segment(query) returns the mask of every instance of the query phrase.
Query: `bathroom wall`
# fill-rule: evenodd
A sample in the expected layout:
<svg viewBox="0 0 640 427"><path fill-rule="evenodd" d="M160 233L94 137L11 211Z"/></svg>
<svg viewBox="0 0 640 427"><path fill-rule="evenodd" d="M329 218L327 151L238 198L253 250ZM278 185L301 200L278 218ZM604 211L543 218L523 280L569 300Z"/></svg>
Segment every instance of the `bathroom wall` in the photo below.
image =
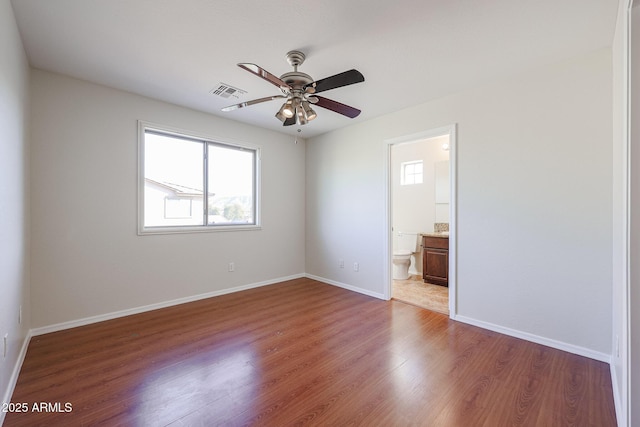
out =
<svg viewBox="0 0 640 427"><path fill-rule="evenodd" d="M442 144L448 141L448 136L444 136L416 142L394 145L392 149L392 166L391 170L392 176L393 222L394 231L434 232L433 225L435 221L435 163L441 161L449 159L449 151L442 150ZM401 162L423 160L423 184L401 185Z"/></svg>

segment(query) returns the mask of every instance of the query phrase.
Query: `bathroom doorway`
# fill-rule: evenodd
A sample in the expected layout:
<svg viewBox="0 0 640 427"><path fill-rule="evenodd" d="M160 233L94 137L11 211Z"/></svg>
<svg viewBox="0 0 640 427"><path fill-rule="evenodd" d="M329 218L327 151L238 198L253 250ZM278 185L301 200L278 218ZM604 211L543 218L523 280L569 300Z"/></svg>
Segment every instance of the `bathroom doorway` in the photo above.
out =
<svg viewBox="0 0 640 427"><path fill-rule="evenodd" d="M454 214L455 196L454 178L455 126L443 128L386 141L388 224L387 236L389 259L388 287L386 297L446 314L453 318L455 314L455 222Z"/></svg>

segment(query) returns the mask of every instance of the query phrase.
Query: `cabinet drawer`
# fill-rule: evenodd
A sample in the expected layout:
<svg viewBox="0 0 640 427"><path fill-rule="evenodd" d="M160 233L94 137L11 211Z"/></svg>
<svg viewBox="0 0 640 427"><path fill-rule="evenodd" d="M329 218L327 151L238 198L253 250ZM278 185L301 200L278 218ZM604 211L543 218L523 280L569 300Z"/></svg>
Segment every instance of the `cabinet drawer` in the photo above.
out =
<svg viewBox="0 0 640 427"><path fill-rule="evenodd" d="M423 236L422 241L422 246L425 248L429 248L448 249L449 245L449 241L448 237L441 238L439 237Z"/></svg>

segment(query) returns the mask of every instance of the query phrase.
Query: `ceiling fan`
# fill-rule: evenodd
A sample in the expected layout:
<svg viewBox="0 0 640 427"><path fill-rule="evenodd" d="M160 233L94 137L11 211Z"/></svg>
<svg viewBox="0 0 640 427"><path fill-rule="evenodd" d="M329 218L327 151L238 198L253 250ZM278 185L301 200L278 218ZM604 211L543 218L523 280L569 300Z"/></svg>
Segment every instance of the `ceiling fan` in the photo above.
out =
<svg viewBox="0 0 640 427"><path fill-rule="evenodd" d="M249 63L241 63L237 65L276 86L282 91L282 95L277 95L256 99L225 107L221 111L230 111L264 102L282 98L286 100L275 116L283 122L283 126L289 126L297 124L304 125L318 116L311 106L313 104L338 113L350 118L354 118L361 114L360 110L333 100L316 95L317 93L365 81L364 76L358 71L353 69L322 79L315 81L307 74L298 71L298 66L304 62L305 56L302 52L293 50L287 53L286 58L289 64L294 67L294 71L285 73L279 78L255 64Z"/></svg>

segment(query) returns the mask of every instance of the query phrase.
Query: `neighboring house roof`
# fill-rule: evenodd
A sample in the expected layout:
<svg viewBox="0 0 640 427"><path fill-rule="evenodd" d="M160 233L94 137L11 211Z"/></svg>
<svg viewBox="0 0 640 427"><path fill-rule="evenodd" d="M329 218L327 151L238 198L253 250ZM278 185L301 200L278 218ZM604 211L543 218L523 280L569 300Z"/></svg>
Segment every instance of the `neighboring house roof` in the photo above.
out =
<svg viewBox="0 0 640 427"><path fill-rule="evenodd" d="M145 183L147 183L155 185L173 192L177 197L203 197L203 192L202 190L168 182L162 182L146 178L145 177Z"/></svg>

